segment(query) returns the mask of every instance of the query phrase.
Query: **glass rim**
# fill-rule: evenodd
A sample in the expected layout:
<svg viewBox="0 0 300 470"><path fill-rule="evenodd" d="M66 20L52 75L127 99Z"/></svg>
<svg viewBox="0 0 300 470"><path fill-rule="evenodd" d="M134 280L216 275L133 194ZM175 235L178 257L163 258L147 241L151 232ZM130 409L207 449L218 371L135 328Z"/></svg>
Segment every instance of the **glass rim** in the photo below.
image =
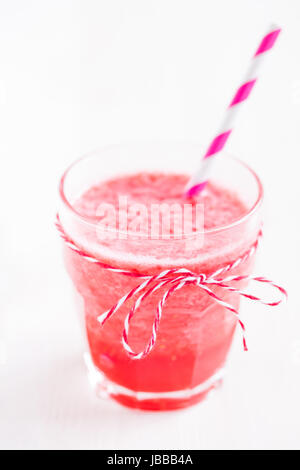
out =
<svg viewBox="0 0 300 470"><path fill-rule="evenodd" d="M255 201L245 214L228 224L201 231L197 231L182 238L196 238L198 234L214 234L231 229L243 223L251 217L258 210L262 203L264 196L264 191L262 183L256 172L247 164L240 159L227 152L223 152L222 159L228 159L237 163L248 171L253 177L257 185L258 190L258 194ZM59 195L65 207L81 221L88 225L94 226L99 223L99 219L95 216L86 216L77 211L67 197L65 193L65 185L66 179L73 168L82 161L92 157L96 154L104 151L110 148L121 148L125 146L130 146L130 142L125 144L114 144L96 149L80 157L74 161L66 168L59 181ZM109 232L123 234L124 233L129 233L118 229L109 228ZM137 142L139 145L145 144L148 142Z"/></svg>

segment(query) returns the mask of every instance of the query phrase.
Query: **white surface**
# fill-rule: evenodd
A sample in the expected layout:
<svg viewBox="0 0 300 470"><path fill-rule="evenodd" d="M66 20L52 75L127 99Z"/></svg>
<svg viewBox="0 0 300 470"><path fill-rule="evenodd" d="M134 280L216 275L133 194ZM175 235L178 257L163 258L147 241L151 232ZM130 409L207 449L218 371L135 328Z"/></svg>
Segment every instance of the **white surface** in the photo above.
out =
<svg viewBox="0 0 300 470"><path fill-rule="evenodd" d="M197 1L157 0L70 1L62 0L42 1L0 0L0 54L1 194L0 375L0 448L115 448L119 449L170 448L214 449L219 448L299 448L300 337L299 262L299 185L300 66L299 55L300 31L300 4L297 0ZM204 404L182 412L157 415L131 412L112 403L97 400L89 390L81 357L81 338L60 256L60 245L53 224L58 176L73 159L95 147L126 140L161 139L180 139L209 141L257 43L270 20L281 24L284 31L229 145L230 151L240 156L255 168L264 182L266 193L265 237L256 272L270 277L287 287L290 296L288 304L274 310L243 302L243 317L247 324L250 353L242 353L238 336L223 390Z"/></svg>

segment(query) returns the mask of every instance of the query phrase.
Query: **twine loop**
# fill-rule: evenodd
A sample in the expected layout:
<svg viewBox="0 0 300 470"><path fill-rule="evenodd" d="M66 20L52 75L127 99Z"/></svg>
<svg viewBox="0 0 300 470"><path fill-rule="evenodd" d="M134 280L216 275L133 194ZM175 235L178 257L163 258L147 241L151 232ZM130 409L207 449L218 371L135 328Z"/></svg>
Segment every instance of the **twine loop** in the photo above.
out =
<svg viewBox="0 0 300 470"><path fill-rule="evenodd" d="M56 225L62 238L68 247L86 260L95 264L102 268L112 272L142 279L140 283L119 299L117 303L105 312L99 315L97 319L102 326L130 299L137 296L125 319L122 337L122 343L125 350L131 358L137 360L145 358L151 351L156 343L159 326L162 316L164 306L168 298L187 285L193 285L205 292L217 303L232 313L236 318L242 330L244 351L248 351L245 335L245 326L240 318L238 310L232 305L224 300L210 288L215 285L225 292L231 292L248 299L269 306L277 306L288 296L285 289L266 278L261 276L237 275L226 276L226 274L251 257L256 252L263 231L259 231L257 238L251 247L240 257L211 274L195 273L185 268L174 268L165 270L155 275L147 275L117 268L101 262L97 259L80 249L66 234L57 215ZM139 352L134 351L129 344L129 339L130 322L145 299L164 288L165 289L157 305L150 338L144 349ZM239 289L233 285L241 281L268 284L279 293L279 299L272 301L268 301Z"/></svg>

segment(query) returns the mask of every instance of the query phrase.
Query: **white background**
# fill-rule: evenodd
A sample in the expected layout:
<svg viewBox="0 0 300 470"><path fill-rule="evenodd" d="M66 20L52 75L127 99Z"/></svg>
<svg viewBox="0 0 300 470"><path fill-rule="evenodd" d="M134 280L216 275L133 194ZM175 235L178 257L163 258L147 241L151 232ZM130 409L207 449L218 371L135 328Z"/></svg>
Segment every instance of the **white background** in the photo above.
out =
<svg viewBox="0 0 300 470"><path fill-rule="evenodd" d="M1 174L0 368L0 448L135 449L299 448L300 386L299 196L300 70L300 4L298 0L125 0L50 0L0 0L0 130ZM270 277L289 289L289 302L278 309L243 303L242 310L248 329L249 353L242 353L239 335L229 362L228 376L223 389L203 404L185 411L165 414L146 414L130 411L115 404L96 399L89 388L81 356L81 337L60 255L60 245L53 224L57 201L58 178L67 165L83 153L106 144L145 139L198 140L205 145L213 134L258 42L271 20L280 23L283 32L228 146L229 150L253 166L262 178L266 193L265 236L256 273Z"/></svg>

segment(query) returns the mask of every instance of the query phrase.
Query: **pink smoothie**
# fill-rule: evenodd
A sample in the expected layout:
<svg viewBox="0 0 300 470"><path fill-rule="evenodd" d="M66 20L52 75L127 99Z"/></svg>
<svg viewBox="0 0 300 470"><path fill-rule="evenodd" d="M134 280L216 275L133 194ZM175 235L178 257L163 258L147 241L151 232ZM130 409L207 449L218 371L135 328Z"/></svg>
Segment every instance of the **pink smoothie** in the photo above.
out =
<svg viewBox="0 0 300 470"><path fill-rule="evenodd" d="M124 305L102 328L97 320L99 315L114 305L118 300L138 283L138 279L111 272L94 265L66 248L65 253L66 264L77 291L81 296L89 348L95 366L110 381L134 392L147 392L154 395L141 400L127 393L115 393L114 398L128 406L146 409L170 409L183 407L202 399L208 390L178 398L173 396L156 398L156 394L194 389L209 379L222 368L231 344L236 325L236 318L230 312L219 305L202 290L195 286L186 286L169 298L164 308L156 344L149 356L141 360L133 360L126 354L121 342L124 319L132 303ZM96 233L87 232L81 247L104 263L145 274L157 273L169 267L185 267L195 272L208 274L243 255L253 242L240 225L235 229L219 231L215 229L233 224L245 216L249 209L236 194L212 184L208 184L204 192L193 201L185 201L182 196L187 180L186 175L154 173L141 173L113 179L91 187L76 201L75 208L82 216L95 217L101 224L102 214L97 218L99 204L104 202L117 206L119 195L127 196L128 204L141 203L150 209L152 203L192 203L194 208L198 202L204 205L204 224L205 234L201 244L197 243L198 235L194 226L192 236L185 240L149 240L145 239L113 240L99 240ZM141 351L149 340L154 316L158 302L164 291L153 294L145 301L132 320L129 341L134 350ZM239 299L235 294L222 292L219 288L212 288L215 292L238 309ZM251 270L252 258L234 270L233 274L248 274Z"/></svg>

